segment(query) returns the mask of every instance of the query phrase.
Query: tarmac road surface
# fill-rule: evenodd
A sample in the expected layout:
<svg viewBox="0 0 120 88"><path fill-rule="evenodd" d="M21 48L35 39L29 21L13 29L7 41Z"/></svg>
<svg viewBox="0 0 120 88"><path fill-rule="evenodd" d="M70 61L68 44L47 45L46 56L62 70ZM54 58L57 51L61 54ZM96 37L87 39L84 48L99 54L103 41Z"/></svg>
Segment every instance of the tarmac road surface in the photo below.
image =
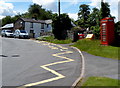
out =
<svg viewBox="0 0 120 88"><path fill-rule="evenodd" d="M0 56L1 58L2 56L2 86L6 88L10 86L14 86L15 88L25 88L33 86L39 86L38 88L40 88L40 86L42 86L46 87L46 86L50 87L57 86L62 86L62 88L65 86L66 86L70 87L80 75L81 71L81 57L79 53L77 51L70 47L64 47L61 45L52 44L45 42L41 42L33 40L22 39L6 38L2 38L2 40L0 43L1 45L2 43L2 53Z"/></svg>

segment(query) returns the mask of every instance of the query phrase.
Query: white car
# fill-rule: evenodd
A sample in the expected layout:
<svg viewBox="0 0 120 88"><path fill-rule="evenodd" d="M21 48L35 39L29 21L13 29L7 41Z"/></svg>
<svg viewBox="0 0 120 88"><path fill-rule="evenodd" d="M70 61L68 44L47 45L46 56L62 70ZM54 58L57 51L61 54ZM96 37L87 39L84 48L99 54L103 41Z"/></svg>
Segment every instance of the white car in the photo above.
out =
<svg viewBox="0 0 120 88"><path fill-rule="evenodd" d="M4 37L13 37L13 32L10 30L2 30L1 32L1 36Z"/></svg>
<svg viewBox="0 0 120 88"><path fill-rule="evenodd" d="M15 30L14 35L13 33L14 37L15 38L29 38L29 37L28 33L24 30Z"/></svg>

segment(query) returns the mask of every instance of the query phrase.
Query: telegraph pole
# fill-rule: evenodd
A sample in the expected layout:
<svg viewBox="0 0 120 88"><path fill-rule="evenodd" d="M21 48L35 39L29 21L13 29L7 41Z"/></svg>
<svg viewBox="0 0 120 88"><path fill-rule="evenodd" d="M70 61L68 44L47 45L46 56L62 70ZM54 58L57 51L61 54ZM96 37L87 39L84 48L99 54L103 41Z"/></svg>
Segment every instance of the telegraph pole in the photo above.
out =
<svg viewBox="0 0 120 88"><path fill-rule="evenodd" d="M58 7L59 17L60 15L60 0L58 0Z"/></svg>

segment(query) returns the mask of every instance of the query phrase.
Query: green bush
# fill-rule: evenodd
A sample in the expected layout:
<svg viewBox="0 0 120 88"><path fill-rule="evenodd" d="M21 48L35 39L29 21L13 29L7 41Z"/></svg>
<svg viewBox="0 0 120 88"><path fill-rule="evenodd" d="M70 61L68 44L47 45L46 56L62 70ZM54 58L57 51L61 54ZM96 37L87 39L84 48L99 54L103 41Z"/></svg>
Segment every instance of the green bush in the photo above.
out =
<svg viewBox="0 0 120 88"><path fill-rule="evenodd" d="M100 39L100 27L98 26L94 26L93 29L94 38L96 39Z"/></svg>
<svg viewBox="0 0 120 88"><path fill-rule="evenodd" d="M53 33L56 39L60 40L64 40L69 36L67 34L67 30L70 30L72 28L71 21L71 20L67 14L62 14L59 16L55 16L53 20L52 27L53 25Z"/></svg>

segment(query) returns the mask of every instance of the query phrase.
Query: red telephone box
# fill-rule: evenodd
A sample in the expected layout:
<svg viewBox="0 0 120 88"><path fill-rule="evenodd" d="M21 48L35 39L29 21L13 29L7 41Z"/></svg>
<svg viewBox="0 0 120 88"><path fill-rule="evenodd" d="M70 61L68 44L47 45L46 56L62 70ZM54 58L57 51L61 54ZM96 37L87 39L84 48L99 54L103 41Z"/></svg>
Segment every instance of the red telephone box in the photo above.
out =
<svg viewBox="0 0 120 88"><path fill-rule="evenodd" d="M101 44L104 45L109 45L113 43L114 41L114 19L112 18L107 17L101 20L101 24L99 25L101 25L100 29L101 39Z"/></svg>

